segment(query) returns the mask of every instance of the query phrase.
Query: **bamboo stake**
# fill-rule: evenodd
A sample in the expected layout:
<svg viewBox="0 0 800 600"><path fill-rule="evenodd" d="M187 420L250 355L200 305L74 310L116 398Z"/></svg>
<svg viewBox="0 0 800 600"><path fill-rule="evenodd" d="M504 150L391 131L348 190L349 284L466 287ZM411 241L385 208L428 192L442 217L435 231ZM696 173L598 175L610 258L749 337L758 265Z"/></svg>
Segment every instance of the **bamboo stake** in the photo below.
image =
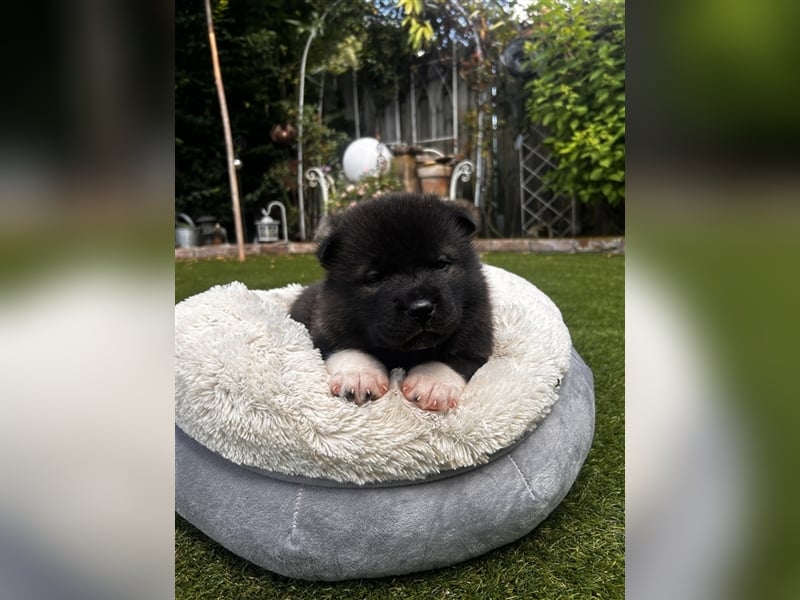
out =
<svg viewBox="0 0 800 600"><path fill-rule="evenodd" d="M227 161L237 244L239 262L245 262L245 255L238 183L236 168L234 162L233 144L225 94L219 62L211 9L210 0L205 0L206 19L215 83L219 100L225 140Z"/></svg>

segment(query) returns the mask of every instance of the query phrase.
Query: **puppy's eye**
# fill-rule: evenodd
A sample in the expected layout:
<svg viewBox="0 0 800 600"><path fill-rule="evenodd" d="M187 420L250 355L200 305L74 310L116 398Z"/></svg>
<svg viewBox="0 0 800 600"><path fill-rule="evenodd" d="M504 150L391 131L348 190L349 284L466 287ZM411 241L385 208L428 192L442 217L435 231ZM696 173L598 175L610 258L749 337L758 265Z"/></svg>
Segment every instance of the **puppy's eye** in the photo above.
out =
<svg viewBox="0 0 800 600"><path fill-rule="evenodd" d="M364 277L364 282L371 285L379 283L383 278L382 274L378 271L373 269L373 270L368 271Z"/></svg>
<svg viewBox="0 0 800 600"><path fill-rule="evenodd" d="M451 260L445 256L438 257L436 264L436 268L440 270L448 270L452 264Z"/></svg>

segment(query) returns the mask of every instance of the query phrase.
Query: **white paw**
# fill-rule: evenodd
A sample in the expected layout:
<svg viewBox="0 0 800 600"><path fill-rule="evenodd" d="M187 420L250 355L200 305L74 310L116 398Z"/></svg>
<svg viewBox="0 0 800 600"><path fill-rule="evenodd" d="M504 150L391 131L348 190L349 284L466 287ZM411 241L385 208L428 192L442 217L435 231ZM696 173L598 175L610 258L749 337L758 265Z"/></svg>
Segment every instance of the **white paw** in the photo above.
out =
<svg viewBox="0 0 800 600"><path fill-rule="evenodd" d="M329 375L329 383L330 389L334 396L343 397L360 405L383 396L389 389L389 379L387 370L382 363L369 354L356 350L343 350L330 355L325 362Z"/></svg>
<svg viewBox="0 0 800 600"><path fill-rule="evenodd" d="M415 403L422 409L443 412L456 407L459 399L466 385L465 379L444 363L438 362L428 362L416 366L409 371L401 386L401 390L406 399Z"/></svg>

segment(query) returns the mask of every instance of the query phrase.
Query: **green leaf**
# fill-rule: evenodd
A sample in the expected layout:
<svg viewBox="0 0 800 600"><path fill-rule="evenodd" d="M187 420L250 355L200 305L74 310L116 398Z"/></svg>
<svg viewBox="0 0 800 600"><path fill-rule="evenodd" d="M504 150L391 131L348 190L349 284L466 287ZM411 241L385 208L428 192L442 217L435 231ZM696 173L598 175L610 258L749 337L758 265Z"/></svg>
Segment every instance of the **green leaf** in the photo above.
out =
<svg viewBox="0 0 800 600"><path fill-rule="evenodd" d="M525 104L527 115L531 121L546 127L551 135L544 143L553 155L558 157L557 165L548 178L554 191L588 201L598 198L604 186L609 201L619 202L624 181L625 106L624 101L625 64L624 31L624 4L615 0L605 3L563 3L558 0L541 0L531 12L536 18L536 37L525 46L526 55L535 66L538 77L524 87L528 97ZM594 39L597 29L611 25L611 33L598 40Z"/></svg>

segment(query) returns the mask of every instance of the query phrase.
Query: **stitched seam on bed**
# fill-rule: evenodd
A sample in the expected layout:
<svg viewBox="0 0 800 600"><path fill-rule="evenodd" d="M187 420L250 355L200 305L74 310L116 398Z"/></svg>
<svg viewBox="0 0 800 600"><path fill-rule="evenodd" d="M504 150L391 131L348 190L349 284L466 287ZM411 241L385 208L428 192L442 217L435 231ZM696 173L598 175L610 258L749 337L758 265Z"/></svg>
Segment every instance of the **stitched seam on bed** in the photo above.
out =
<svg viewBox="0 0 800 600"><path fill-rule="evenodd" d="M293 536L297 525L301 499L302 499L303 491L304 488L301 486L298 491L296 495L293 509L293 513L292 517L290 537Z"/></svg>
<svg viewBox="0 0 800 600"><path fill-rule="evenodd" d="M536 500L536 496L532 490L526 478L511 455L509 453L508 457L511 462L522 480L529 494L533 500Z"/></svg>

